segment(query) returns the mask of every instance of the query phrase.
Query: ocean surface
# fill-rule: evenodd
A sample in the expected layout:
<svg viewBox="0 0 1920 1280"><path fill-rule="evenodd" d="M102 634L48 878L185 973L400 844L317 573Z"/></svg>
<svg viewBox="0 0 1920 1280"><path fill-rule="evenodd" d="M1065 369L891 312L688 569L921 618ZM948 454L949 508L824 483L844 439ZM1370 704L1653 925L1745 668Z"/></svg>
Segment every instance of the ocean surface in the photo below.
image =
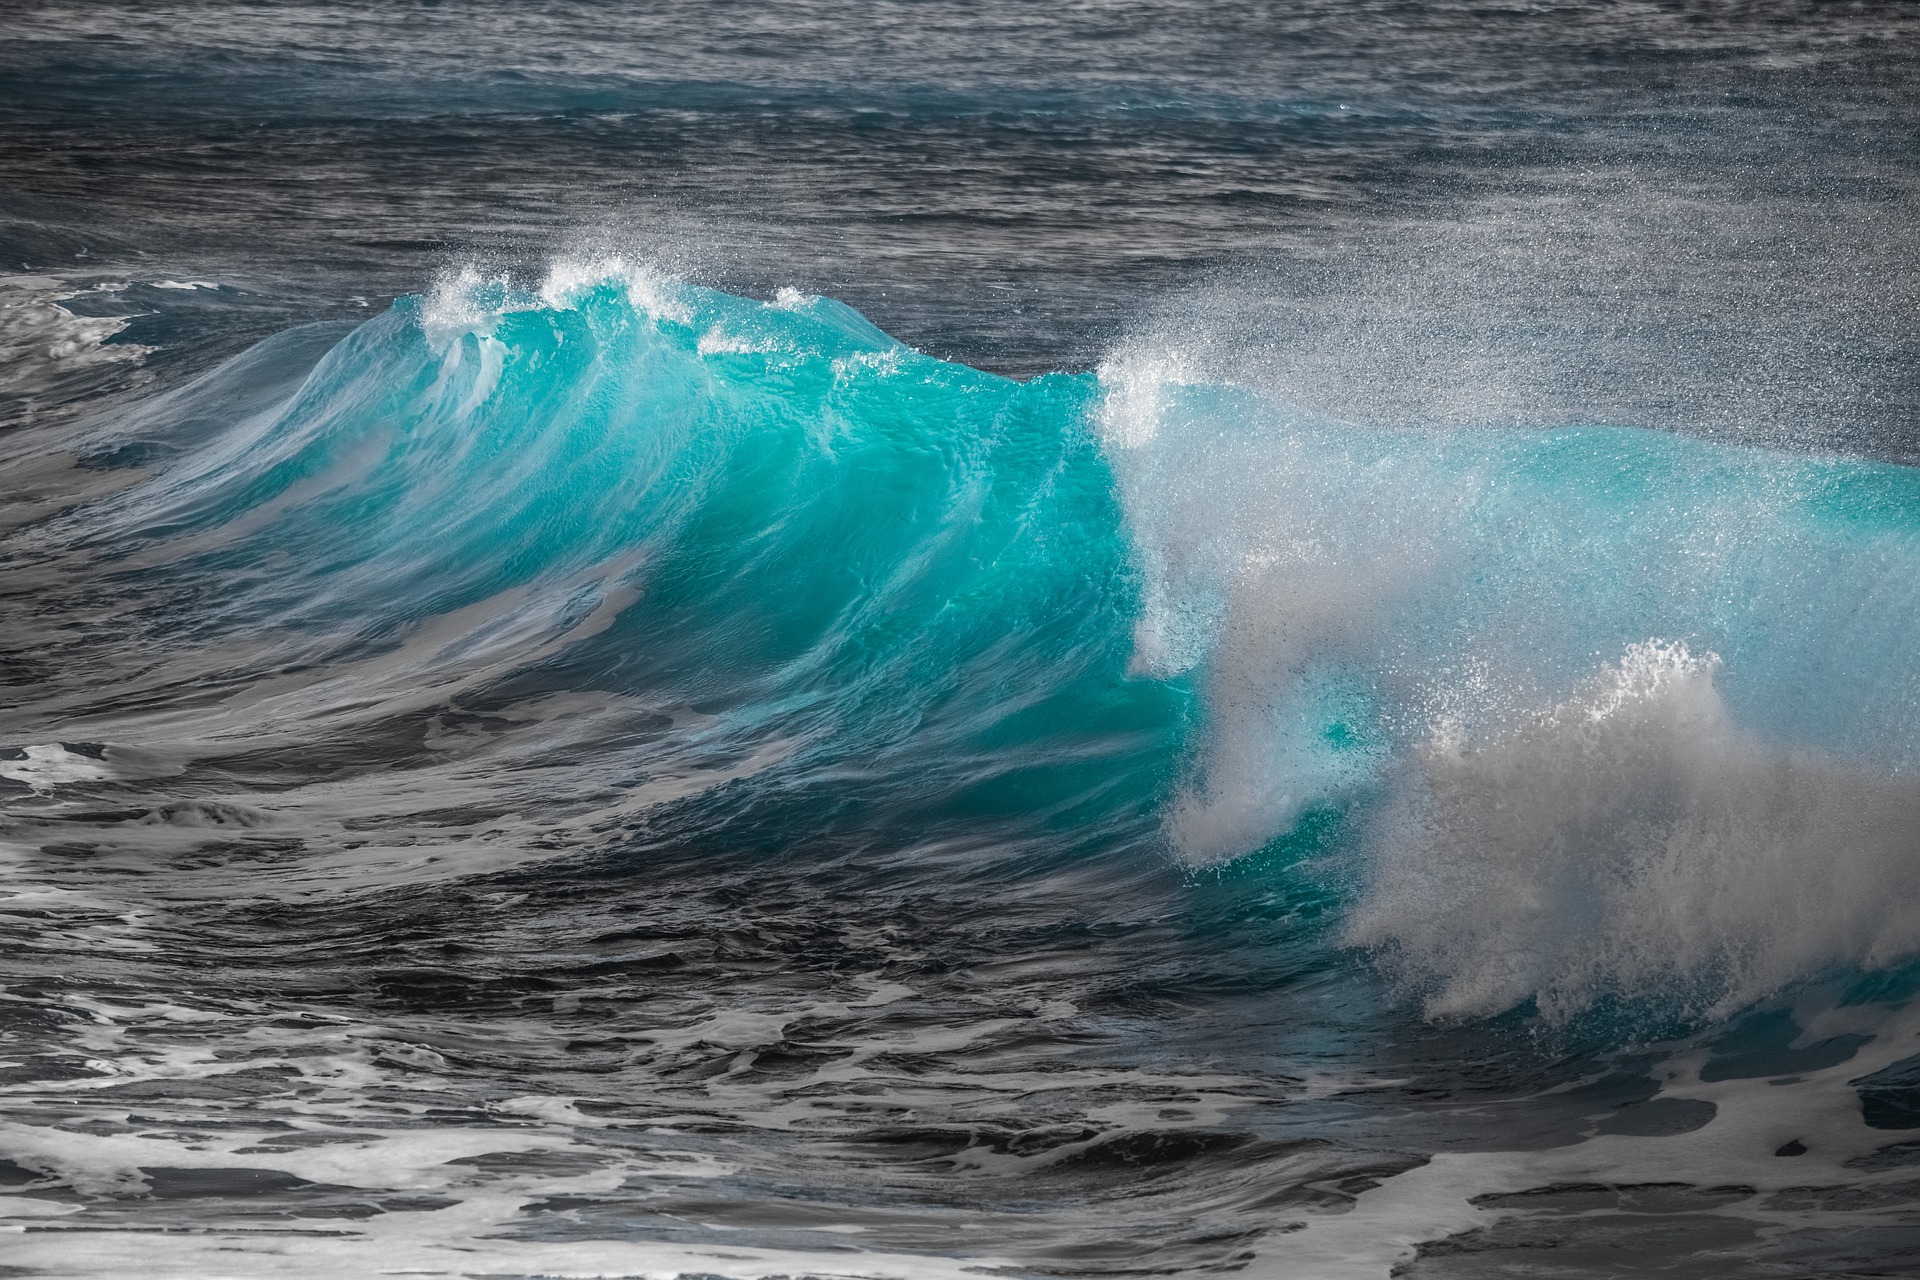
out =
<svg viewBox="0 0 1920 1280"><path fill-rule="evenodd" d="M19 3L0 12L0 1277L1067 1277L1226 1274L1278 1280L1920 1276L1920 8L1894 3L793 3Z"/></svg>

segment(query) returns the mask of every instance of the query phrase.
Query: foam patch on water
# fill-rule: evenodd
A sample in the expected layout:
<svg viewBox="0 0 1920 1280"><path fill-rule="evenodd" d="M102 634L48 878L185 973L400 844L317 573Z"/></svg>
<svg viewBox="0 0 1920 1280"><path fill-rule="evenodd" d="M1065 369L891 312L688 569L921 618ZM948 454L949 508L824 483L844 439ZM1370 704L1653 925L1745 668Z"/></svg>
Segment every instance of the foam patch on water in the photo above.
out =
<svg viewBox="0 0 1920 1280"><path fill-rule="evenodd" d="M82 297L120 294L128 285L123 281L106 281L82 288L52 276L0 276L0 393L23 398L50 396L78 375L139 367L154 348L135 343L110 341L127 328L129 316L80 314L63 305Z"/></svg>
<svg viewBox="0 0 1920 1280"><path fill-rule="evenodd" d="M63 785L156 778L180 773L184 767L166 755L134 747L95 743L72 744L55 742L0 750L0 776L28 786L39 794L50 794Z"/></svg>
<svg viewBox="0 0 1920 1280"><path fill-rule="evenodd" d="M1406 1273L1417 1257L1437 1255L1485 1259L1464 1274L1504 1274L1517 1257L1530 1270L1542 1250L1561 1243L1570 1274L1632 1274L1637 1262L1653 1263L1674 1246L1669 1224L1685 1215L1716 1224L1719 1259L1743 1259L1758 1274L1768 1247L1841 1245L1881 1229L1902 1235L1911 1230L1913 1167L1895 1159L1875 1169L1873 1156L1900 1135L1865 1123L1852 1081L1902 1059L1912 1052L1920 1018L1915 1009L1852 1006L1812 1014L1799 1040L1829 1045L1848 1037L1860 1045L1788 1075L1755 1068L1729 1076L1715 1071L1711 1045L1675 1046L1653 1070L1661 1090L1645 1106L1692 1107L1705 1121L1664 1134L1623 1132L1615 1118L1588 1127L1578 1140L1540 1150L1446 1152L1361 1194L1351 1213L1309 1219L1300 1233L1261 1240L1244 1274L1334 1280L1379 1280ZM1565 1231L1573 1212L1622 1234L1596 1251ZM1833 992L1814 993L1810 1008L1822 1008ZM1643 1259L1631 1252L1634 1238L1645 1240Z"/></svg>

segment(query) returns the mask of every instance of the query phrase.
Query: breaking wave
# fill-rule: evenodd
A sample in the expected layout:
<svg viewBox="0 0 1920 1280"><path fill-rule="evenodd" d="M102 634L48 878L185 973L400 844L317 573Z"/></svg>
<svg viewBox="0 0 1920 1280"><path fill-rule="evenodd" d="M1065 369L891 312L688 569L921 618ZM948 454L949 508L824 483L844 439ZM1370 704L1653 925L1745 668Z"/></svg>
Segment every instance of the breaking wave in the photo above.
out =
<svg viewBox="0 0 1920 1280"><path fill-rule="evenodd" d="M1263 853L1333 889L1344 907L1324 946L1372 948L1442 1015L1488 1015L1531 1001L1551 1020L1623 994L1720 1014L1813 972L1886 965L1920 949L1920 915L1902 896L1919 864L1920 472L1852 458L1771 453L1625 427L1419 431L1315 419L1240 387L1194 379L1172 351L1123 350L1097 373L1013 381L911 351L838 302L786 292L763 302L692 286L635 262L562 263L535 289L466 272L364 324L313 362L261 349L103 426L90 445L96 466L143 465L142 481L32 531L112 560L143 603L126 625L209 654L242 634L269 638L280 680L248 695L249 727L351 740L464 696L609 695L633 712L578 742L582 794L706 771L725 783L724 825L745 841L800 856L814 841L856 840L889 856L1050 864L1147 850L1197 869ZM42 743L21 746L6 773L48 789L129 747L80 756ZM563 749L530 729L516 768ZM460 729L445 711L419 734L430 748Z"/></svg>

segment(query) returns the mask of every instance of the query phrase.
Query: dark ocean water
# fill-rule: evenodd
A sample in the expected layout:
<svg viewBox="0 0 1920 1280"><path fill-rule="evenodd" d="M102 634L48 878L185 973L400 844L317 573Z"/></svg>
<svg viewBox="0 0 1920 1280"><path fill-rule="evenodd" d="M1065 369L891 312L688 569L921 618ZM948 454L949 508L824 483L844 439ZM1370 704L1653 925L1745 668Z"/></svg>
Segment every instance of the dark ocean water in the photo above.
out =
<svg viewBox="0 0 1920 1280"><path fill-rule="evenodd" d="M14 5L0 28L0 1276L1029 1276L1238 1272L1260 1277L1833 1277L1920 1274L1920 428L1920 11L1898 4L1397 4Z"/></svg>

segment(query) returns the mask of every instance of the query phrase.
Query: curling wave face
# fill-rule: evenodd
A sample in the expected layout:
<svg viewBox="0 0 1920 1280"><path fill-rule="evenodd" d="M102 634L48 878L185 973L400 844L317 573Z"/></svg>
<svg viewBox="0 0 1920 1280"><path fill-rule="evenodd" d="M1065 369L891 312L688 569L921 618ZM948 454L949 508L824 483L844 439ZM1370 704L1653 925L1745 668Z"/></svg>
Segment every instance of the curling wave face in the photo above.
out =
<svg viewBox="0 0 1920 1280"><path fill-rule="evenodd" d="M330 350L291 397L208 439L179 440L180 402L118 432L118 450L166 459L152 479L87 517L90 541L155 567L201 643L267 630L321 662L352 655L381 664L383 686L445 692L512 669L523 684L617 694L687 717L708 752L784 756L778 791L833 780L843 805L856 796L915 815L1024 810L1023 787L1046 809L1087 803L1163 748L1166 694L1125 680L1123 616L1131 609L1131 574L1097 440L1079 425L1095 388L1062 376L1020 385L906 350L839 303L789 294L758 304L613 263L555 276L535 295L469 275L450 279L433 299L407 298Z"/></svg>

